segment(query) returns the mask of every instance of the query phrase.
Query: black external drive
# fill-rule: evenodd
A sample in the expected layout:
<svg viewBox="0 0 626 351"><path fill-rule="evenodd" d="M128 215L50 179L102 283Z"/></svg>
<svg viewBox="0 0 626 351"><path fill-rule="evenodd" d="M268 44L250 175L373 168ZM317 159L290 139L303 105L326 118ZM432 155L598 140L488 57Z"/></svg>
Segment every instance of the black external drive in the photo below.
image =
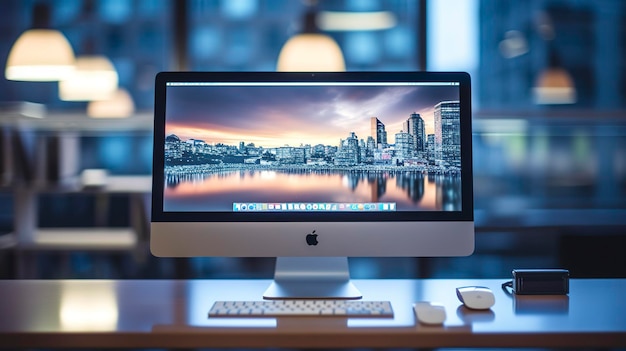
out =
<svg viewBox="0 0 626 351"><path fill-rule="evenodd" d="M512 286L513 293L520 295L564 295L569 293L569 271L564 269L514 269L512 272L513 277Z"/></svg>

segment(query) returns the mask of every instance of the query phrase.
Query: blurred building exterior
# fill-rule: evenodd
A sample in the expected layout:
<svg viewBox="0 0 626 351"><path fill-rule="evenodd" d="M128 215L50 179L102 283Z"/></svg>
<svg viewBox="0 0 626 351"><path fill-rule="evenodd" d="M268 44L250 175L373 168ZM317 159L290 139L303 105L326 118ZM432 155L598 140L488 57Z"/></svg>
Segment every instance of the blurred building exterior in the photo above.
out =
<svg viewBox="0 0 626 351"><path fill-rule="evenodd" d="M527 110L533 106L532 88L541 72L550 66L552 59L572 76L577 94L576 102L568 108L601 110L623 110L626 106L626 4L621 1L608 0L600 1L507 1L488 0L481 1L480 16L488 20L480 21L480 85L479 96L481 105L488 109Z"/></svg>

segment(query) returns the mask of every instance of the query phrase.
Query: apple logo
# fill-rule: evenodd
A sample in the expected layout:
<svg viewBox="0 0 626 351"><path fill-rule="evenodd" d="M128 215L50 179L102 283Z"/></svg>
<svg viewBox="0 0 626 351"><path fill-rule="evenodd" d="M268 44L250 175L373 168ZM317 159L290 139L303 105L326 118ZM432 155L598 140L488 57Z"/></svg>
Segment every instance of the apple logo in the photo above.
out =
<svg viewBox="0 0 626 351"><path fill-rule="evenodd" d="M314 230L313 229L312 233L306 235L306 240L307 244L311 246L311 245L314 246L318 244L317 236L319 235L315 234L316 231Z"/></svg>

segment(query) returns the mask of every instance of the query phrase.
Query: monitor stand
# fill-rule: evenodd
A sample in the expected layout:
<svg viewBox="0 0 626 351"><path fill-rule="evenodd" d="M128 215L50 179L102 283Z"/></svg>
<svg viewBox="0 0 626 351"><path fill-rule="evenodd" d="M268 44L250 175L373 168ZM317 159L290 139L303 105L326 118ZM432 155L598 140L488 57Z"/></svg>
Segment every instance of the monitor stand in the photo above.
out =
<svg viewBox="0 0 626 351"><path fill-rule="evenodd" d="M361 299L363 294L351 283L347 257L277 257L276 262L274 280L263 295L263 299Z"/></svg>

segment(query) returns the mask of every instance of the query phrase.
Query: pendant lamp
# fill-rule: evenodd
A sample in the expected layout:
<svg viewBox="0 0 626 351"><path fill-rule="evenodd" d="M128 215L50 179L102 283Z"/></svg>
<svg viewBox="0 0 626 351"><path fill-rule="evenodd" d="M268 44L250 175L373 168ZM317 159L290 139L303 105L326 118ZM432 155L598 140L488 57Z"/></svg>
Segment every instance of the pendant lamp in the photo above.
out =
<svg viewBox="0 0 626 351"><path fill-rule="evenodd" d="M92 55L90 56L79 56L76 60L75 70L65 79L59 81L59 96L61 100L68 101L84 101L105 100L111 98L118 87L118 74L110 60L104 56L98 55Z"/></svg>
<svg viewBox="0 0 626 351"><path fill-rule="evenodd" d="M316 24L316 13L311 7L305 15L305 23L303 32L289 39L284 45L279 55L277 65L277 71L345 71L345 63L342 51L336 41L329 36L320 32Z"/></svg>
<svg viewBox="0 0 626 351"><path fill-rule="evenodd" d="M12 47L9 53L5 70L5 79L20 81L57 81L65 78L74 70L75 58L71 45L63 34L59 31L47 28L49 21L49 10L47 6L41 4L34 7L34 14L33 29L29 29L20 35Z"/></svg>
<svg viewBox="0 0 626 351"><path fill-rule="evenodd" d="M134 103L129 93L124 89L118 88L109 99L89 102L87 109L87 116L94 118L123 118L130 117L134 112Z"/></svg>
<svg viewBox="0 0 626 351"><path fill-rule="evenodd" d="M568 71L562 66L561 61L555 48L551 45L549 48L549 59L548 66L540 73L535 82L532 92L535 103L545 105L550 104L554 105L559 104L574 104L577 100L576 88L573 80Z"/></svg>

